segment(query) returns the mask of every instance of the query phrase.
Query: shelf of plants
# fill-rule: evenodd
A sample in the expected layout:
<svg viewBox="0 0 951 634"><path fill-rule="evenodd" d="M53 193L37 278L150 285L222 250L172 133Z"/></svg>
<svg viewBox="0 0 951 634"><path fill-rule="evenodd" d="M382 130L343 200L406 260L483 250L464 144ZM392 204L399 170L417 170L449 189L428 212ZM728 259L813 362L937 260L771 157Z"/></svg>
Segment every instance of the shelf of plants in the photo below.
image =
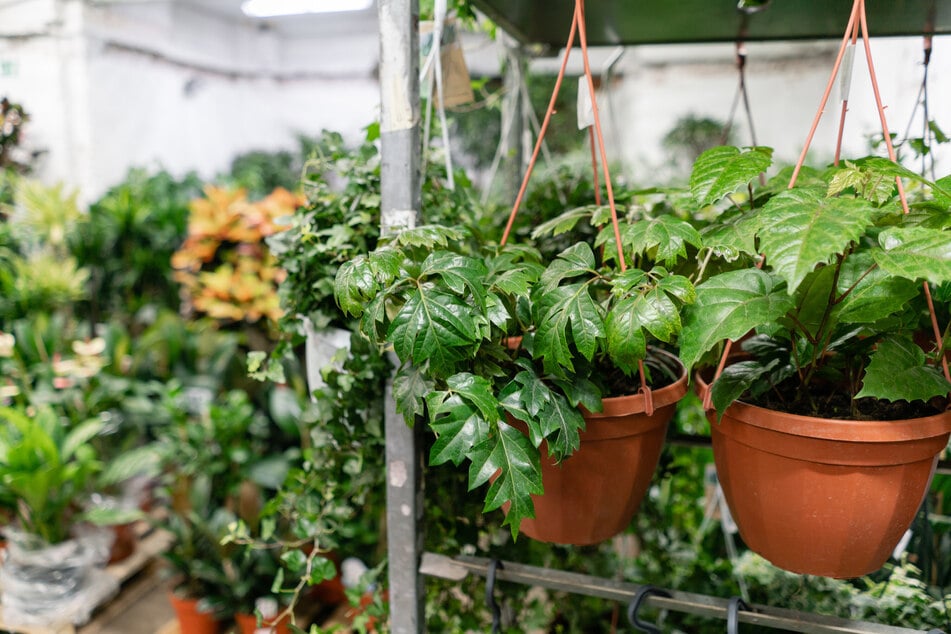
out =
<svg viewBox="0 0 951 634"><path fill-rule="evenodd" d="M896 164L880 99L874 88L890 158L858 160L822 173L797 166L753 190L752 182L771 165L770 149L717 147L699 156L689 186L697 206L721 206L721 216L700 233L687 222L666 216L620 226L587 58L584 0L576 0L563 66L529 167L500 245L474 251L460 232L440 226L414 227L419 208L418 44L414 30L415 1L381 1L382 83L383 225L389 245L344 265L337 277L336 298L372 340L392 345L401 364L386 400L388 543L392 632L424 632L422 576L461 580L471 575L487 576L487 601L500 624L492 593L497 579L630 603L628 620L642 632L660 631L639 616L640 605L727 620L729 632L746 623L799 632L893 633L923 630L842 619L627 583L507 562L422 552L420 425L406 426L403 416L427 421L437 437L429 455L431 464L469 462L469 489L489 484L484 510L504 509L510 530L547 542L586 545L606 540L629 524L655 468L671 412L686 392L686 376L705 358L720 356L714 373L697 375L713 432L713 450L725 495L746 545L788 571L834 578L855 578L881 568L916 514L951 431L951 412L944 410L951 380L929 285L951 282L948 226L940 220L951 200L948 178L934 183ZM535 249L505 246L548 124L577 31L593 107L592 155L597 183L599 149L608 202L574 210L536 228L534 236L565 233L584 220L603 229L545 262ZM817 123L843 58L861 34L874 86L864 0L855 0ZM771 387L799 381L819 387L798 397L788 389L782 406L794 423L747 422L744 411L775 406ZM706 274L681 275L687 247L702 242L735 257ZM631 377L640 390L627 397L607 397L597 376L614 370ZM728 460L754 466L768 459L751 453L759 441L781 455L765 477L749 475ZM906 323L939 341L929 364L923 343L911 341ZM910 215L904 183L912 183L931 196ZM826 383L831 375L853 391L839 404ZM814 493L828 474L843 478L827 493ZM761 518L763 501L778 501L776 518ZM605 501L622 507L619 518L604 518ZM657 348L678 338L679 359ZM918 402L922 406L890 412L890 402ZM858 399L886 409L856 412ZM553 500L590 475L581 491ZM813 510L817 498L831 498L831 509ZM791 449L797 442L813 454L801 459ZM848 528L840 534L832 523L842 515ZM749 191L745 209L731 196ZM868 534L868 543L857 542L856 525ZM731 354L732 343L743 338L742 353ZM899 445L888 445L886 435L897 432ZM874 479L870 493L860 487L864 479ZM635 468L623 475L618 460ZM746 512L745 499L760 504ZM857 413L867 422L846 421Z"/></svg>

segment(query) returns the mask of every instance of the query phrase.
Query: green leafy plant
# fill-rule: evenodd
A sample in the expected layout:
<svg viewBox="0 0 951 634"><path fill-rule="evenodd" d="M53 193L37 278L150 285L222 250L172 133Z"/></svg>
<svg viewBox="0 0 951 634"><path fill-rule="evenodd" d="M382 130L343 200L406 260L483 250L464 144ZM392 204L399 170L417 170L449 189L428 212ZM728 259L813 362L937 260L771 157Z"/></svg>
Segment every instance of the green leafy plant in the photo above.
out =
<svg viewBox="0 0 951 634"><path fill-rule="evenodd" d="M263 414L255 409L244 392L230 391L212 400L205 412L190 414L185 392L179 388L169 393L166 405L172 412L172 421L163 429L159 429L155 447L164 469L166 494L170 501L170 514L160 525L171 531L175 539L166 556L179 576L178 585L182 593L195 598L206 596L221 609L256 592L265 597L271 585L248 587L240 582L240 571L247 562L238 556L239 547L222 543L234 523L240 519L254 527L258 526L265 491L272 492L282 485L297 454L294 449L281 447L280 436ZM260 583L263 576L256 574L253 578Z"/></svg>
<svg viewBox="0 0 951 634"><path fill-rule="evenodd" d="M57 544L69 538L71 527L87 518L82 503L91 491L92 478L103 466L88 442L102 430L102 420L91 419L69 429L51 407L41 407L31 411L3 406L0 410L3 425L0 429L0 485L5 503L13 505L9 509L15 516L20 528L27 533L37 536L47 544Z"/></svg>
<svg viewBox="0 0 951 634"><path fill-rule="evenodd" d="M562 460L578 448L584 422L578 406L600 412L602 397L620 393L611 379L619 379L622 392L636 390L624 376L637 373L638 361L648 359L647 339L671 342L680 328L679 308L694 297L690 281L659 266L619 270L612 229L602 232L595 245L606 247L601 259L585 241L567 248L545 268L535 248L483 246L463 230L428 226L403 232L379 248L342 266L336 278L336 297L342 309L361 318L361 331L378 344L390 344L403 363L393 384L398 407L410 422L423 415L438 438L430 451L430 464L469 462L469 488L489 483L484 510L489 511L508 503L506 522L516 534L521 520L534 514L531 496L542 492L539 446L546 440L549 453ZM669 225L673 235L653 231L662 221L626 226L621 233L627 260L675 262L687 253L680 231L697 243L700 237L686 223ZM566 231L591 209L554 221L547 230ZM669 376L677 371L655 364L653 368ZM603 209L597 209L595 224L603 223ZM527 435L512 423L513 419L525 424ZM510 337L522 337L520 346L512 345Z"/></svg>
<svg viewBox="0 0 951 634"><path fill-rule="evenodd" d="M749 195L749 210L736 205L708 229L707 244L721 242L738 256L731 270L712 276L697 287L697 301L686 310L680 357L690 367L724 340L736 340L754 330L761 335L743 345L754 358L730 365L712 388L713 403L719 412L740 395L794 413L849 418L909 418L935 411L927 402L948 395L951 385L935 365L943 351L919 347L913 336L923 330L927 312L922 284L941 285L951 281L951 227L947 220L951 199L945 178L934 184L884 158L867 158L806 175L805 184L786 190L777 182L788 177L783 173L764 187L761 196ZM690 188L700 206L736 198L737 190L751 189L750 180L769 165L769 150L721 147L710 150L697 159ZM905 215L897 194L896 177L921 185L919 199ZM919 406L887 406L882 403L918 402Z"/></svg>
<svg viewBox="0 0 951 634"><path fill-rule="evenodd" d="M141 169L131 169L122 183L113 187L89 208L89 221L81 225L70 241L70 250L80 265L90 271L90 286L87 300L89 319L95 322L106 313L112 321L121 320L132 325L138 312L147 306L179 310L179 287L172 279L171 256L185 240L189 213L188 202L201 194L201 183L194 173L178 179L164 171L151 174Z"/></svg>

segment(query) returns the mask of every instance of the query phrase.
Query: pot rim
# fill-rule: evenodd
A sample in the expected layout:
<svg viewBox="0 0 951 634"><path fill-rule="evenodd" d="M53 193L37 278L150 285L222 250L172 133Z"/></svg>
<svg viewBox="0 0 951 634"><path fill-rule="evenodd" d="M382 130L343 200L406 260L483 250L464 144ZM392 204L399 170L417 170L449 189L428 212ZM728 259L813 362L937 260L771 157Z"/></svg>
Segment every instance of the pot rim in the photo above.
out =
<svg viewBox="0 0 951 634"><path fill-rule="evenodd" d="M688 374L686 368L677 356L663 349L650 347L651 354L657 354L675 362L679 369L679 377L675 382L656 390L652 390L652 399L655 410L678 403L688 392ZM582 406L578 407L586 419L599 419L645 413L645 402L644 395L640 393L602 398L602 412L592 413Z"/></svg>
<svg viewBox="0 0 951 634"><path fill-rule="evenodd" d="M791 435L834 440L845 440L855 442L880 443L921 440L951 433L951 410L924 417L894 420L869 420L835 419L794 414L763 407L736 399L722 414L741 421L746 424L768 430ZM694 376L701 399L710 388L699 371ZM721 424L713 418L711 425Z"/></svg>

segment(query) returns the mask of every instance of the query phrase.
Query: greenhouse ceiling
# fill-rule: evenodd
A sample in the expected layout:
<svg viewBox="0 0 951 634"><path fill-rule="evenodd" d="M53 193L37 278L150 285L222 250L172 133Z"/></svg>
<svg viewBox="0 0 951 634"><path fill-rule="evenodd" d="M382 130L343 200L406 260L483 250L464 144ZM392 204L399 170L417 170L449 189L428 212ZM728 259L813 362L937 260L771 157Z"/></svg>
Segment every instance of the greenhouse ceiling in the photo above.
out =
<svg viewBox="0 0 951 634"><path fill-rule="evenodd" d="M738 11L737 0L590 0L586 3L587 29L590 45L603 45L736 41L745 30L745 40L810 39L841 38L853 3L849 0L773 0L753 13ZM471 0L474 5L521 42L559 47L564 45L571 22L574 0ZM919 35L929 31L940 34L951 33L951 0L867 0L869 32L873 36Z"/></svg>

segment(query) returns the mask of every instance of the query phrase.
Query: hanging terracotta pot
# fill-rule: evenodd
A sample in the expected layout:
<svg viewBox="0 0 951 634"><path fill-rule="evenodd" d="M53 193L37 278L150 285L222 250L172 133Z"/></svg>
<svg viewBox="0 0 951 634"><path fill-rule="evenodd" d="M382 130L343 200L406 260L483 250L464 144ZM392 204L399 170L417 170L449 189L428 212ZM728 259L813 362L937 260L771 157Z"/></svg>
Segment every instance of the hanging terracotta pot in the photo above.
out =
<svg viewBox="0 0 951 634"><path fill-rule="evenodd" d="M951 411L923 418L893 421L857 421L818 418L784 413L737 401L728 407L718 424L715 411L708 412L717 473L727 502L745 544L777 566L796 573L841 578L860 577L881 568L910 525L930 485L939 454L946 447L951 429Z"/></svg>
<svg viewBox="0 0 951 634"><path fill-rule="evenodd" d="M235 621L238 626L239 634L257 634L260 632L268 632L268 634L289 634L289 629L290 617L286 616L277 623L269 622L262 623L259 627L257 620L256 614L246 614L240 613L235 615Z"/></svg>
<svg viewBox="0 0 951 634"><path fill-rule="evenodd" d="M179 623L180 634L218 634L221 622L211 613L199 610L200 599L185 598L177 596L174 592L170 592L169 598Z"/></svg>
<svg viewBox="0 0 951 634"><path fill-rule="evenodd" d="M519 530L535 540L563 544L586 545L598 543L616 535L628 526L649 486L663 446L667 427L679 401L687 392L687 377L682 365L677 362L681 374L676 382L652 392L655 411L650 417L645 414L644 398L641 394L603 399L603 412L595 414L585 411L586 429L581 434L580 448L558 465L542 445L542 475L544 495L533 496L536 518L522 521ZM654 351L674 361L675 357L665 352Z"/></svg>

